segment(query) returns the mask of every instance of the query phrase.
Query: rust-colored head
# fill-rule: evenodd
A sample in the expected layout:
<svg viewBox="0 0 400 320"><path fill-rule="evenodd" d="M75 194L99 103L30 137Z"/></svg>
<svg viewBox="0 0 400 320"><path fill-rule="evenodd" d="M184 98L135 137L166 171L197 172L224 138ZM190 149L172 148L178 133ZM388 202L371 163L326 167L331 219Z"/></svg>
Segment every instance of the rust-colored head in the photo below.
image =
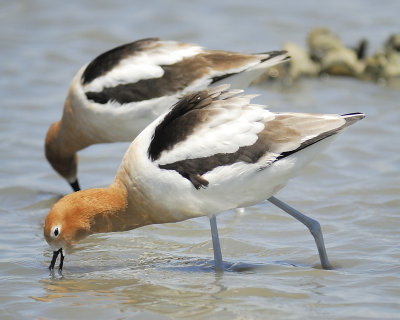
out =
<svg viewBox="0 0 400 320"><path fill-rule="evenodd" d="M44 228L44 237L54 251L61 249L68 251L77 243L92 232L90 232L90 219L91 215L88 214L86 209L82 206L81 196L77 193L69 194L54 204L46 218Z"/></svg>
<svg viewBox="0 0 400 320"><path fill-rule="evenodd" d="M47 159L55 171L65 178L74 190L75 191L80 191L79 184L77 178L77 156L76 152L71 150L71 142L64 141L64 138L61 133L61 122L57 121L50 126L46 136L45 143L45 154Z"/></svg>
<svg viewBox="0 0 400 320"><path fill-rule="evenodd" d="M50 269L53 269L58 253L63 257L62 251L69 252L74 245L87 236L94 233L98 233L129 230L139 225L132 215L127 214L127 198L125 189L113 185L109 187L100 189L89 189L72 193L64 197L54 204L46 218L44 226L44 237L52 249L54 254Z"/></svg>

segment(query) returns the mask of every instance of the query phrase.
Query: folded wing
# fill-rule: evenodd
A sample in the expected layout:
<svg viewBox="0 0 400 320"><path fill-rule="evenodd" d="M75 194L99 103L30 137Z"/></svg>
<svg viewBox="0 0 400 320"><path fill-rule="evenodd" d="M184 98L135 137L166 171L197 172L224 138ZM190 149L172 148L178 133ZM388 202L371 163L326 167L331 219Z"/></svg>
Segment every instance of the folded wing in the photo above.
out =
<svg viewBox="0 0 400 320"><path fill-rule="evenodd" d="M188 95L178 102L157 126L148 149L148 156L160 169L177 171L182 177L190 180L196 189L208 186L208 181L201 176L217 167L233 165L238 162L247 164L256 170L263 170L274 163L330 136L334 135L353 122L362 118L363 114L339 115L288 113L273 113L267 110L262 106L249 104L252 96L242 94L236 90L228 90L229 86L224 85Z"/></svg>

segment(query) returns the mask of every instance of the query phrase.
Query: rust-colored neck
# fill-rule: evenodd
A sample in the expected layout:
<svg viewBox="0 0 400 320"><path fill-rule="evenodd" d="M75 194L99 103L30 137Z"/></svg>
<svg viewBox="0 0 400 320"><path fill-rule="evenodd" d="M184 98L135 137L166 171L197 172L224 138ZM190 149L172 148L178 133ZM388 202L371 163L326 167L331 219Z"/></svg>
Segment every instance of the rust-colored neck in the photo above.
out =
<svg viewBox="0 0 400 320"><path fill-rule="evenodd" d="M154 223L149 218L146 211L146 208L142 207L141 204L134 201L129 197L129 193L125 185L115 180L109 187L102 189L91 189L94 194L93 200L85 204L91 212L87 214L90 216L90 232L92 233L115 232L129 230Z"/></svg>
<svg viewBox="0 0 400 320"><path fill-rule="evenodd" d="M64 111L62 119L52 124L47 133L45 141L45 155L51 165L59 174L70 182L76 181L77 167L77 157L76 152L94 143L94 141L84 134L80 128L76 123L74 111L70 104L68 97L64 106Z"/></svg>

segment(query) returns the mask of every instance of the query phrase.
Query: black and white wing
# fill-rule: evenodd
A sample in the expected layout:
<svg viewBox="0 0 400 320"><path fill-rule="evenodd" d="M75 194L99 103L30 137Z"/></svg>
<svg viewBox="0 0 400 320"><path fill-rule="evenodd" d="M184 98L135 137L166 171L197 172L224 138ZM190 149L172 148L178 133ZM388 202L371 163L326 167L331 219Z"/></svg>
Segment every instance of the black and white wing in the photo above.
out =
<svg viewBox="0 0 400 320"><path fill-rule="evenodd" d="M267 67L289 59L286 51L274 51L261 54L248 54L220 51L205 50L200 46L172 41L163 41L156 38L150 38L123 45L103 53L86 66L81 76L81 85L86 96L89 101L100 104L113 103L119 105L143 101L166 96L179 95L192 91L203 89L213 83L225 80L229 82L228 78L256 71L263 72ZM252 75L250 81L257 75Z"/></svg>
<svg viewBox="0 0 400 320"><path fill-rule="evenodd" d="M219 86L188 95L178 102L158 123L155 127L147 152L149 159L162 170L172 170L177 172L184 178L189 180L196 189L207 187L209 183L203 176L217 168L224 167L233 167L240 164L250 170L262 170L270 166L274 163L326 138L335 134L350 124L362 118L363 114L339 115L327 115L292 113L273 113L267 110L262 106L249 104L252 96L242 94L237 90L228 90L229 86Z"/></svg>

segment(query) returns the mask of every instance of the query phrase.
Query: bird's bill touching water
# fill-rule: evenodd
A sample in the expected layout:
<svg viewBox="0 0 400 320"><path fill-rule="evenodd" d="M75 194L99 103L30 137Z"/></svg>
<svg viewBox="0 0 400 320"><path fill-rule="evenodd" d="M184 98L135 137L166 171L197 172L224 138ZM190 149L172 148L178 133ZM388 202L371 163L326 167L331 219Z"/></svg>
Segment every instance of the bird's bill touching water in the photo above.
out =
<svg viewBox="0 0 400 320"><path fill-rule="evenodd" d="M60 253L60 258L59 271L62 271L64 258L63 252L61 247L59 250L55 251L53 251L53 255L49 268L50 271L54 270L54 267L58 256Z"/></svg>
<svg viewBox="0 0 400 320"><path fill-rule="evenodd" d="M80 187L78 179L77 178L74 182L70 182L70 185L74 191L75 192L82 190L80 188Z"/></svg>

